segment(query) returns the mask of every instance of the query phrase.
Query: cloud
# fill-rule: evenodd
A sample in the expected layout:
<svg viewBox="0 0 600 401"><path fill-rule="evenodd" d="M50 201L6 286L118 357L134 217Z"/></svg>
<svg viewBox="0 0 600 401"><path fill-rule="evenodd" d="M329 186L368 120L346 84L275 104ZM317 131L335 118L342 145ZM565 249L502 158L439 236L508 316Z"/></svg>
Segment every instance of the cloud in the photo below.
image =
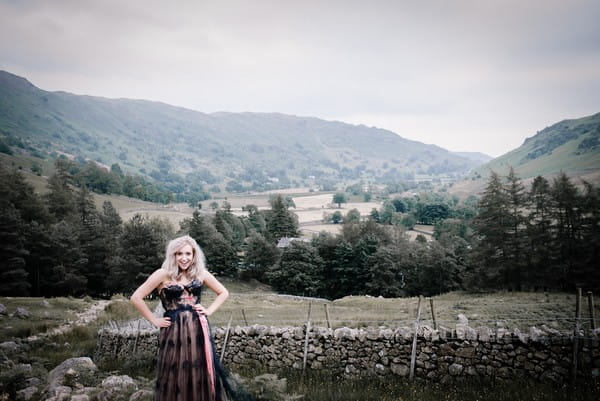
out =
<svg viewBox="0 0 600 401"><path fill-rule="evenodd" d="M514 1L311 1L125 1L108 0L0 1L0 68L22 75L44 89L105 96L153 99L202 111L273 111L375 125L395 131L403 136L457 150L476 150L498 155L520 145L526 136L560 119L595 113L600 103L600 23L600 5L597 1L577 0L567 2L554 0Z"/></svg>

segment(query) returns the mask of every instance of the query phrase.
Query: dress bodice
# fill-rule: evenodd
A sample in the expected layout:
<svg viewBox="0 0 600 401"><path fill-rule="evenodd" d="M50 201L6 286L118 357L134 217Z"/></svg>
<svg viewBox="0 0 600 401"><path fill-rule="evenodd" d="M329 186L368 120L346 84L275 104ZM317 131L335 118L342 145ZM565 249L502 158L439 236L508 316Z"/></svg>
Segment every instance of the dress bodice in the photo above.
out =
<svg viewBox="0 0 600 401"><path fill-rule="evenodd" d="M202 283L195 279L185 285L177 283L169 283L159 290L159 294L163 307L166 311L178 309L187 305L193 305L201 302Z"/></svg>

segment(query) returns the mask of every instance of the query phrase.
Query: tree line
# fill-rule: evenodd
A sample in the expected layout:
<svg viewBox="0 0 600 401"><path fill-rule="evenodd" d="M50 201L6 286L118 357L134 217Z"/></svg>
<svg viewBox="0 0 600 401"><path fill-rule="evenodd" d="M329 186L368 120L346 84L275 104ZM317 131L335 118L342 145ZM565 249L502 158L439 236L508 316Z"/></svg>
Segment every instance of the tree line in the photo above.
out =
<svg viewBox="0 0 600 401"><path fill-rule="evenodd" d="M55 174L48 179L48 193L38 196L18 171L0 168L1 213L0 218L0 294L45 296L88 295L104 297L117 293L129 293L162 263L166 242L177 235L188 234L196 239L205 252L209 269L217 275L256 279L272 285L276 290L292 294L332 298L364 294L389 297L412 295L433 295L459 289L568 289L585 281L589 288L598 288L600 277L597 267L599 230L599 189L587 183L582 192L563 173L551 182L538 176L528 191L513 172L503 178L493 172L479 201L471 199L464 201L433 194L388 200L365 219L354 209L342 215L340 235L322 233L309 240L299 239L299 228L292 199L277 195L270 198L270 209L260 210L254 205L244 206L244 216L235 215L226 201L209 213L198 209L176 229L164 220L137 215L124 223L110 202L105 202L98 211L87 186L73 187L74 177L64 163L57 161ZM427 218L435 225L434 242L421 237L409 242L405 234L408 217L412 223ZM287 238L282 247L276 247L281 238Z"/></svg>

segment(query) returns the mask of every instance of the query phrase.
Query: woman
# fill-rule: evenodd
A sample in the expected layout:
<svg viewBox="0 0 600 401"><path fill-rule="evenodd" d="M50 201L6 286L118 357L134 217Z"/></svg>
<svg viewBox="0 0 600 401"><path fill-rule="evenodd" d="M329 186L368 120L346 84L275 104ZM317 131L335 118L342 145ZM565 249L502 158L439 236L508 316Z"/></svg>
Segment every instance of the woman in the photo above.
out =
<svg viewBox="0 0 600 401"><path fill-rule="evenodd" d="M232 386L228 382L229 376L221 367L216 356L207 318L215 312L228 297L228 291L213 275L206 270L204 255L195 240L188 235L172 240L167 246L165 259L161 268L155 271L131 296L131 301L141 315L160 329L156 390L156 401L218 401L232 399L252 399L246 394L233 394ZM164 317L154 316L143 299L156 289L165 310ZM202 286L210 288L217 295L211 305L205 308L200 302Z"/></svg>

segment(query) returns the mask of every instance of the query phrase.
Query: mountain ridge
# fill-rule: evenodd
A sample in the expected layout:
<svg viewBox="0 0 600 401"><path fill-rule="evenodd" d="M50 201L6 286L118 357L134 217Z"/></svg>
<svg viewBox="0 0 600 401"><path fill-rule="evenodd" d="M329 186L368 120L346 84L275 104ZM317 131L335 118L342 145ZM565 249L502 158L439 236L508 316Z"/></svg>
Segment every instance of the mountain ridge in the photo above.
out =
<svg viewBox="0 0 600 401"><path fill-rule="evenodd" d="M183 176L205 168L221 183L232 181L258 184L278 179L279 185L306 184L310 181L336 181L361 180L376 182L408 179L415 174L464 174L478 164L435 145L429 145L403 138L394 132L378 128L279 113L224 112L206 113L160 102L137 99L114 99L61 92L49 92L38 88L26 79L7 72L0 72L0 132L5 140L21 140L40 153L64 152L107 165L118 163L127 171L160 179L172 174Z"/></svg>

